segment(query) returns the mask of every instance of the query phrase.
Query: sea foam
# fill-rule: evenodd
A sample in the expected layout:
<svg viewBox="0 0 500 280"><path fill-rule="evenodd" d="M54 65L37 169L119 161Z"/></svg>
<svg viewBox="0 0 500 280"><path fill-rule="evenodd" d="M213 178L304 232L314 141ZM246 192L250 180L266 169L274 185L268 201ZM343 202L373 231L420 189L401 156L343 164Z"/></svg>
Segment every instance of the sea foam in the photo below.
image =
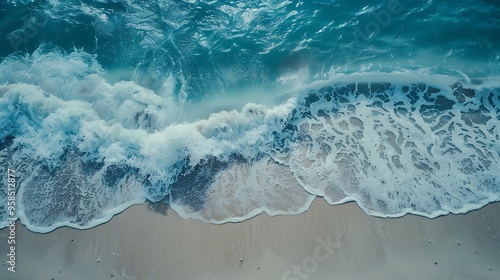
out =
<svg viewBox="0 0 500 280"><path fill-rule="evenodd" d="M500 199L500 137L498 128L500 99L498 79L492 78L467 82L460 78L412 71L340 75L332 74L330 79L300 85L281 96L282 100L278 105L259 104L256 100L239 108L213 112L206 117L187 120L180 115L189 113L188 106L176 99L175 92L168 84L154 91L131 81L109 82L95 57L81 51L66 54L58 51L40 52L24 57L9 57L0 64L0 149L1 171L5 174L7 168L15 169L19 183L17 196L18 218L32 231L47 232L61 226L88 228L107 221L128 206L146 201L167 202L182 218L193 218L215 223L242 221L263 212L273 215L304 213L316 196L324 197L331 205L355 200L368 214L383 217L395 217L410 213L433 217L449 213L463 213ZM0 227L7 226L6 197L0 197Z"/></svg>

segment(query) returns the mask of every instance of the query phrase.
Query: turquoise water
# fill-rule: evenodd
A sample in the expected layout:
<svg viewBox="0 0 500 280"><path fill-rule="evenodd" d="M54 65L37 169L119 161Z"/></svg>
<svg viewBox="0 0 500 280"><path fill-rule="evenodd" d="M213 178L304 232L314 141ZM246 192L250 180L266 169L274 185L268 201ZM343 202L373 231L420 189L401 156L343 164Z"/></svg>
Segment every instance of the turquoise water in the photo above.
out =
<svg viewBox="0 0 500 280"><path fill-rule="evenodd" d="M500 136L498 126L500 115L500 5L493 1L394 1L247 1L185 1L149 0L49 1L10 0L0 3L0 35L5 43L0 46L0 148L1 170L5 175L9 167L19 175L16 216L33 231L46 232L65 225L84 229L104 222L128 206L148 200L166 202L183 217L218 223L244 220L264 211L272 215L302 213L318 195L333 205L355 200L368 214L390 218L410 213L433 217L449 213L463 213L500 199ZM7 225L7 196L0 196L0 227Z"/></svg>

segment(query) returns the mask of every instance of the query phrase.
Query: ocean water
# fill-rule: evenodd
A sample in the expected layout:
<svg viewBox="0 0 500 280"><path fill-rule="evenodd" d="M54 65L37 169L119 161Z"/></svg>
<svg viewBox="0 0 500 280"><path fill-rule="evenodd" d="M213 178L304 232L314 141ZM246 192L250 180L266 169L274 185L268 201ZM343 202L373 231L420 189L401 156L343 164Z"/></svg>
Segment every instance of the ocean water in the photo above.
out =
<svg viewBox="0 0 500 280"><path fill-rule="evenodd" d="M460 1L369 1L325 0L317 1L279 0L234 1L212 0L4 0L0 2L0 146L0 170L6 186L8 168L17 172L16 217L32 231L47 232L61 226L88 228L105 222L131 205L148 201L166 203L182 217L217 223L242 221L263 212L273 215L303 213L317 196L334 205L354 200L367 214L383 217L397 217L410 213L431 217L470 211L500 199L500 3L492 0ZM2 187L0 202L0 228L7 226L7 188Z"/></svg>

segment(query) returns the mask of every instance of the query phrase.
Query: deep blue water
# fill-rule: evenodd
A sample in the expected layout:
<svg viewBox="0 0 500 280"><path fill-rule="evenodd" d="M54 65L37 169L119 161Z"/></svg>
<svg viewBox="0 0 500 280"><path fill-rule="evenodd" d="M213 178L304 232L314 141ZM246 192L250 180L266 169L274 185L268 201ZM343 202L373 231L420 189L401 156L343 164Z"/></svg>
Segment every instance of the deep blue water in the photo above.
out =
<svg viewBox="0 0 500 280"><path fill-rule="evenodd" d="M316 196L324 197L331 205L355 200L369 215L392 217L413 213L433 217L449 213L463 213L500 199L500 4L495 1L373 1L240 1L106 0L3 0L0 4L0 168L3 175L11 167L19 177L16 200L18 206L16 216L33 231L45 232L64 225L85 228L102 223L129 206L146 200L167 202L180 216L218 223L243 220L265 211L272 215L304 212ZM7 195L0 197L0 227L7 225Z"/></svg>

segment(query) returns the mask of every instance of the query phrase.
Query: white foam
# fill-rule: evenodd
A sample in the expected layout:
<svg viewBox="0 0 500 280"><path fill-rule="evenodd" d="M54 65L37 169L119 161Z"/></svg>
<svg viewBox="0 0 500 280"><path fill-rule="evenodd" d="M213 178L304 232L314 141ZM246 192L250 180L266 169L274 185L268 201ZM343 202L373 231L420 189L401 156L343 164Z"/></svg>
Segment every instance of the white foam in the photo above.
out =
<svg viewBox="0 0 500 280"><path fill-rule="evenodd" d="M297 139L290 154L285 157L298 181L311 193L324 197L332 205L354 200L369 214L385 217L396 217L411 213L433 217L447 213L463 213L500 199L498 186L500 167L500 147L498 129L498 89L490 90L494 96L491 103L484 98L490 91L476 92L476 96L460 102L454 95L447 77L422 78L417 76L417 80L426 81L427 85L437 85L441 92L428 95L429 101L424 100L427 89L415 91L417 96L414 105L402 89L406 84L412 89L412 83L397 83L399 76L380 75L391 81L391 87L378 93L374 93L368 98L363 95L334 93L334 101L328 101L319 93L320 100L307 107L298 107L313 115L309 118L300 118L291 122L299 128ZM354 80L378 80L380 74L368 75L356 75ZM451 108L442 108L450 105L435 105L440 102L455 102ZM337 89L349 84L337 83ZM343 76L339 79L344 81L349 77ZM351 85L359 87L360 83ZM435 101L439 96L441 101Z"/></svg>
<svg viewBox="0 0 500 280"><path fill-rule="evenodd" d="M61 226L87 228L102 223L132 204L160 200L169 195L171 187L183 172L188 172L209 158L215 158L225 166L216 172L203 197L205 204L200 210L178 201L172 201L172 208L182 216L218 223L243 220L263 212L273 215L305 212L315 195L324 197L331 205L355 200L368 214L390 217L412 213L433 217L451 212L462 213L500 199L498 187L500 165L498 123L499 118L498 80L491 78L471 82L466 87L476 90L476 96L460 101L451 88L460 78L419 72L333 74L328 81L292 84L266 105L245 101L241 102L214 99L208 110L187 122L179 122L181 115L201 107L179 104L170 81L154 92L131 81L109 82L104 72L93 56L77 51L67 54L56 51L39 50L31 56L6 58L0 65L0 138L15 136L14 143L2 151L2 161L8 161L23 178L18 200L21 206L20 219L31 231L46 232ZM325 95L318 94L321 100L306 105L307 93L330 84L338 89L351 83L360 90L363 82L389 82L391 87L371 96L344 94L345 101L327 101ZM434 108L436 101L426 101L424 91L416 91L417 98L414 104L402 89L423 81L441 91L426 98L442 97L455 102L453 106L442 110ZM227 111L217 108L220 100ZM3 211L0 225L6 225ZM490 102L487 98L490 92L494 95ZM235 154L244 161L234 161ZM105 174L117 169L116 175Z"/></svg>

